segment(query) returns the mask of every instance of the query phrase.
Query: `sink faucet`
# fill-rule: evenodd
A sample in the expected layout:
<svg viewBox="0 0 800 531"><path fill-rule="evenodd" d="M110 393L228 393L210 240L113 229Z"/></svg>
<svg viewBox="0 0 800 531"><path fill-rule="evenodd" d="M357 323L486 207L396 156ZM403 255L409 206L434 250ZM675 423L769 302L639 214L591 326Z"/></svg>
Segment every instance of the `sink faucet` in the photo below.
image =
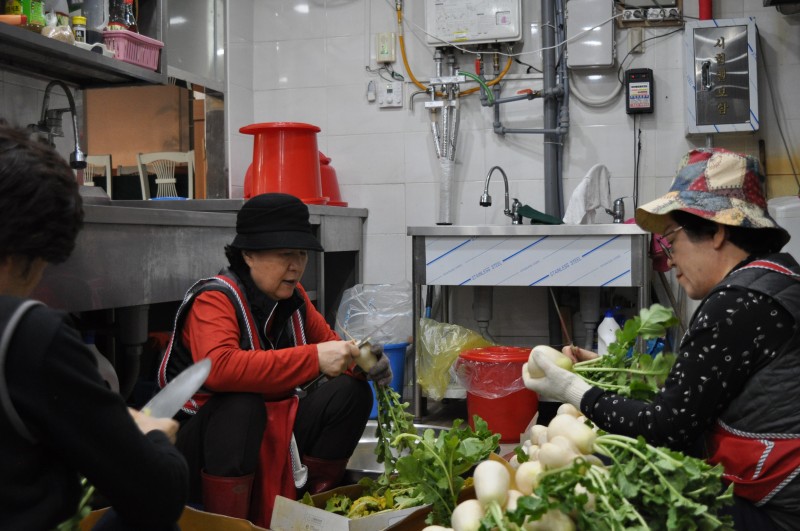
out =
<svg viewBox="0 0 800 531"><path fill-rule="evenodd" d="M624 197L616 198L613 204L613 210L609 209L605 209L607 213L613 217L613 223L624 223L625 214Z"/></svg>
<svg viewBox="0 0 800 531"><path fill-rule="evenodd" d="M500 172L503 178L505 187L505 205L503 213L512 219L512 224L522 224L522 217L519 211L522 205L517 198L513 198L513 202L511 206L509 206L509 188L507 176L502 168L498 166L494 166L489 171L486 178L484 190L479 202L480 206L485 207L489 207L492 203L492 199L488 192L489 185L492 174L496 169Z"/></svg>
<svg viewBox="0 0 800 531"><path fill-rule="evenodd" d="M74 169L85 169L87 165L85 154L80 149L78 132L76 108L73 96L68 87L62 82L57 80L53 80L46 86L40 121L36 124L32 124L27 127L35 133L43 133L47 134L47 142L52 146L54 145L53 138L64 136L62 125L62 114L65 112L70 112L72 119L72 124L74 139L74 149L70 156L70 166ZM69 108L49 109L49 103L50 93L52 89L56 85L60 86L66 95L69 104Z"/></svg>

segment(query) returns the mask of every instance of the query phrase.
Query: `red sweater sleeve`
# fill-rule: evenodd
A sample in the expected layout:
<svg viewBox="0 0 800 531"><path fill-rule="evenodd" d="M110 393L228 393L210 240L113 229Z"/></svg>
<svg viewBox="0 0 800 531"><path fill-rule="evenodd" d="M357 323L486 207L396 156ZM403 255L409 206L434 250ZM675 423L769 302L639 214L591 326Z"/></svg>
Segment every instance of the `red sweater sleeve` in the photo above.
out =
<svg viewBox="0 0 800 531"><path fill-rule="evenodd" d="M239 345L241 335L234 308L225 294L218 291L207 291L198 295L189 311L181 339L189 347L195 362L207 357L212 360L212 369L205 385L211 390L219 392L258 392L269 398L281 398L287 396L294 388L311 380L319 374L319 365L316 343L339 339L335 332L331 330L322 316L312 305L304 291L300 291L306 301L306 317L305 328L308 345L277 350L242 350Z"/></svg>

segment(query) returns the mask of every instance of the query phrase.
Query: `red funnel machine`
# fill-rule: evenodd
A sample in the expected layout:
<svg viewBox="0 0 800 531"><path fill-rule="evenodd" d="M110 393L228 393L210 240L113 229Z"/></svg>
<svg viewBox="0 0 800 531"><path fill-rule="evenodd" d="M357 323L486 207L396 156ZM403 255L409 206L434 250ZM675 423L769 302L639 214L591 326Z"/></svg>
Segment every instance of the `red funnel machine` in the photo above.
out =
<svg viewBox="0 0 800 531"><path fill-rule="evenodd" d="M320 169L322 189L322 193L329 198L328 206L338 206L347 207L348 203L342 201L337 177L335 169L330 165L331 159L319 151Z"/></svg>
<svg viewBox="0 0 800 531"><path fill-rule="evenodd" d="M316 136L320 128L311 124L288 122L255 123L239 129L241 133L254 135L253 161L246 177L245 194L252 196L272 192L278 192L294 195L307 204L326 204L329 198L322 195L319 156Z"/></svg>

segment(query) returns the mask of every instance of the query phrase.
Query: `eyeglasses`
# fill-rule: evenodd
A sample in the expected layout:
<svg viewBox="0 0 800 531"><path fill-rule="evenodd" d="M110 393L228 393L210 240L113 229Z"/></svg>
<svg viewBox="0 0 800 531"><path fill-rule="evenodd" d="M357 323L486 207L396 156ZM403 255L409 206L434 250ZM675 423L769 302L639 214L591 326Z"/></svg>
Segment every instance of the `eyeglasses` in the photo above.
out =
<svg viewBox="0 0 800 531"><path fill-rule="evenodd" d="M671 247L671 243L667 241L667 237L676 233L683 229L682 225L677 227L666 232L657 237L656 241L661 249L668 260L672 260L673 258Z"/></svg>

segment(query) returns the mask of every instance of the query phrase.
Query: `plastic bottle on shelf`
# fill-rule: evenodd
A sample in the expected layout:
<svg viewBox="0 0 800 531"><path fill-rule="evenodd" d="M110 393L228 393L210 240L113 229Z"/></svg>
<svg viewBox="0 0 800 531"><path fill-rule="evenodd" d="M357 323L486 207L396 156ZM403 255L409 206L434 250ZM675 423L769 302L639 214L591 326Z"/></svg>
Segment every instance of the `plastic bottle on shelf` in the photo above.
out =
<svg viewBox="0 0 800 531"><path fill-rule="evenodd" d="M126 30L138 33L138 27L134 13L133 4L133 0L111 0L109 7L109 15L108 30Z"/></svg>
<svg viewBox="0 0 800 531"><path fill-rule="evenodd" d="M603 355L607 354L609 344L613 343L616 339L616 331L621 328L615 319L612 310L607 310L603 319L598 326L597 331L598 354Z"/></svg>

